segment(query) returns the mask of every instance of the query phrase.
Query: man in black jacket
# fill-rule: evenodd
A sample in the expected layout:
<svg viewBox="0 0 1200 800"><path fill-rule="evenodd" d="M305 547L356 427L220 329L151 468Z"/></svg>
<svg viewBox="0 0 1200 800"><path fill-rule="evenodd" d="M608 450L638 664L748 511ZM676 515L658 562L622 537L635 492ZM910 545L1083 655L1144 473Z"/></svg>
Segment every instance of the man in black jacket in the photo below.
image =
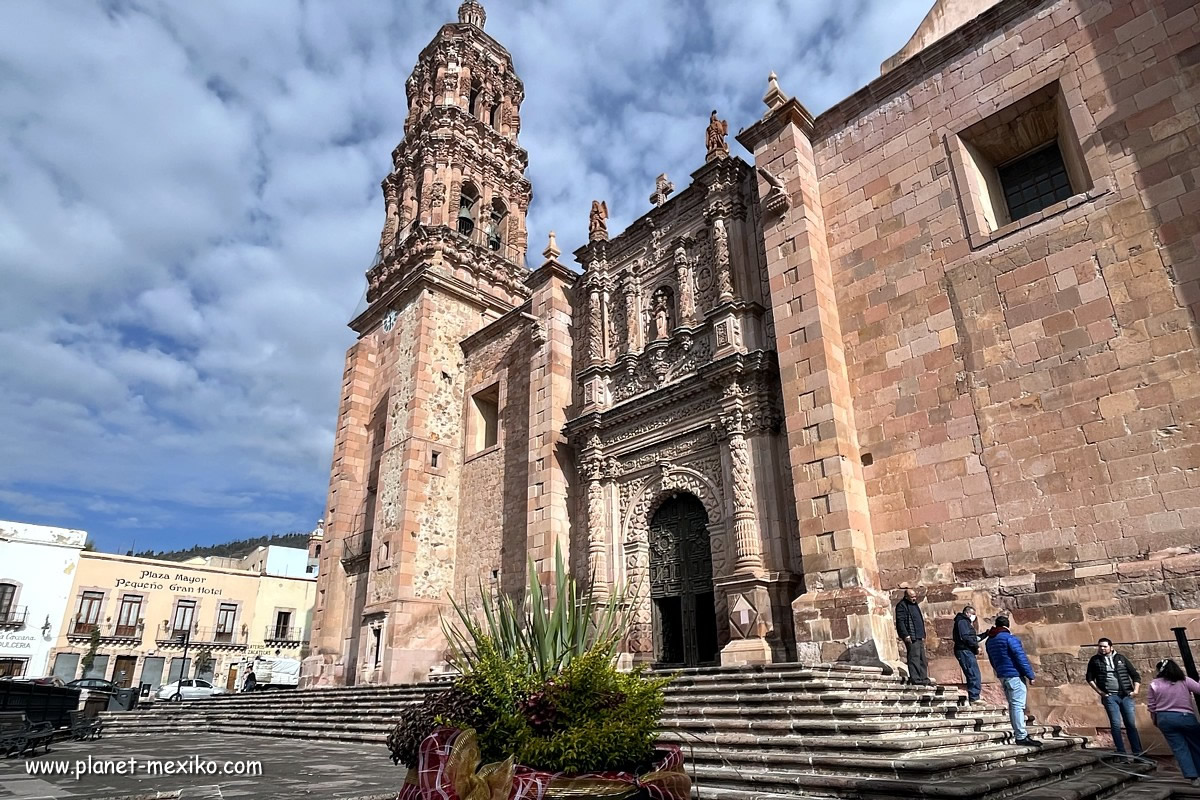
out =
<svg viewBox="0 0 1200 800"><path fill-rule="evenodd" d="M1101 638L1098 642L1096 654L1089 660L1085 678L1091 688L1098 694L1108 715L1115 748L1118 753L1126 753L1122 735L1122 720L1133 755L1142 754L1142 746L1135 722L1135 708L1133 698L1140 689L1140 675L1131 662L1122 654L1116 652L1111 639Z"/></svg>
<svg viewBox="0 0 1200 800"><path fill-rule="evenodd" d="M906 657L910 683L917 685L931 685L928 675L928 669L924 643L926 636L926 630L921 609L918 604L916 590L907 587L904 596L895 608L895 623L898 636L904 641L906 649Z"/></svg>
<svg viewBox="0 0 1200 800"><path fill-rule="evenodd" d="M967 687L969 704L979 701L981 693L981 677L977 657L980 651L980 636L975 628L976 612L972 606L968 606L955 616L953 627L953 639L955 656L963 672Z"/></svg>

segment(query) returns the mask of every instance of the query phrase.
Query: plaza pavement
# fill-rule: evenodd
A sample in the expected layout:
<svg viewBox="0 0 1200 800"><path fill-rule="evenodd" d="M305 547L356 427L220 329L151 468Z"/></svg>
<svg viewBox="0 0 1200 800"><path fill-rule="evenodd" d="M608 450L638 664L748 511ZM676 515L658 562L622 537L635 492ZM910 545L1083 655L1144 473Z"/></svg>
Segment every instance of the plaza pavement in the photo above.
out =
<svg viewBox="0 0 1200 800"><path fill-rule="evenodd" d="M53 745L49 753L31 758L0 758L0 800L46 800L64 798L82 800L208 800L242 798L265 800L308 798L315 800L393 800L405 777L405 767L393 766L385 746L290 739L198 733L167 735L107 737L91 741L62 741ZM147 762L153 760L176 764L193 758L218 765L247 760L260 761L261 775L179 774L146 775ZM134 759L136 774L74 774L77 766L85 773L90 755L94 772L98 763L114 764ZM66 769L68 774L32 776L26 765L35 762L53 769Z"/></svg>

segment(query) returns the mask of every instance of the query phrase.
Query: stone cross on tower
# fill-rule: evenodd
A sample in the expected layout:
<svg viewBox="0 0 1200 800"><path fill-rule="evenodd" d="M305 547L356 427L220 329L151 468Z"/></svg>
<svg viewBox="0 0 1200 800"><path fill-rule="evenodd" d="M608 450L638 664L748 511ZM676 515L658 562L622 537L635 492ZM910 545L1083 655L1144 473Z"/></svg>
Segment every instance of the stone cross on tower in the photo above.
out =
<svg viewBox="0 0 1200 800"><path fill-rule="evenodd" d="M674 187L673 183L669 182L667 174L663 173L658 176L656 180L656 187L655 191L649 198L650 202L657 207L664 205L667 200L669 195L674 192Z"/></svg>

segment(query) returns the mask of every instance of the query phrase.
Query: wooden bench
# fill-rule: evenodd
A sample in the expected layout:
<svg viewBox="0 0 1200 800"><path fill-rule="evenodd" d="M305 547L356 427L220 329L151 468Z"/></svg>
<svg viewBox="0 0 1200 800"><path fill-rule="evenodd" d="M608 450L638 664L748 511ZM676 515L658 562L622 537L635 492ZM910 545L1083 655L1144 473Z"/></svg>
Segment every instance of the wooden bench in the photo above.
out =
<svg viewBox="0 0 1200 800"><path fill-rule="evenodd" d="M81 711L68 711L70 734L73 739L82 740L101 737L103 725L103 720L94 716L87 716Z"/></svg>
<svg viewBox="0 0 1200 800"><path fill-rule="evenodd" d="M40 744L47 753L54 734L54 729L50 722L31 722L23 711L16 712L0 712L0 749L6 756L21 755L27 751L31 755L36 755L36 749Z"/></svg>

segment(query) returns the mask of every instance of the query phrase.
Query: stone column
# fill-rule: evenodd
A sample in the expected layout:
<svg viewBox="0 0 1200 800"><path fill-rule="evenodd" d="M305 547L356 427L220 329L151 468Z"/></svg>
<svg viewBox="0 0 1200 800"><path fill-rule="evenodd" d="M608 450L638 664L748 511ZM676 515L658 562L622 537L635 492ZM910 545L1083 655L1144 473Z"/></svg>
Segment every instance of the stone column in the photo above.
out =
<svg viewBox="0 0 1200 800"><path fill-rule="evenodd" d="M607 599L609 595L607 552L607 532L604 490L605 467L603 457L599 449L599 437L594 434L589 439L586 452L581 465L581 471L587 485L588 565L589 576L594 580L593 592L596 599Z"/></svg>
<svg viewBox="0 0 1200 800"><path fill-rule="evenodd" d="M625 281L622 287L625 309L626 335L626 353L633 354L640 350L641 321L639 295L636 279L630 278Z"/></svg>
<svg viewBox="0 0 1200 800"><path fill-rule="evenodd" d="M744 414L739 408L721 416L721 425L727 437L726 442L730 458L733 508L733 521L735 552L736 559L734 569L736 573L749 573L763 570L762 551L755 509L753 478L751 471L749 449L745 435Z"/></svg>
<svg viewBox="0 0 1200 800"><path fill-rule="evenodd" d="M603 355L604 346L603 327L603 310L601 281L597 275L593 274L587 277L587 314L585 332L585 338L588 366L596 366L602 364L604 360Z"/></svg>
<svg viewBox="0 0 1200 800"><path fill-rule="evenodd" d="M727 226L719 211L712 219L712 231L714 254L720 301L725 302L732 301L734 296L731 273L731 264L729 242Z"/></svg>
<svg viewBox="0 0 1200 800"><path fill-rule="evenodd" d="M695 323L695 300L691 266L686 254L685 248L681 245L674 250L674 263L679 292L679 325L689 325Z"/></svg>

